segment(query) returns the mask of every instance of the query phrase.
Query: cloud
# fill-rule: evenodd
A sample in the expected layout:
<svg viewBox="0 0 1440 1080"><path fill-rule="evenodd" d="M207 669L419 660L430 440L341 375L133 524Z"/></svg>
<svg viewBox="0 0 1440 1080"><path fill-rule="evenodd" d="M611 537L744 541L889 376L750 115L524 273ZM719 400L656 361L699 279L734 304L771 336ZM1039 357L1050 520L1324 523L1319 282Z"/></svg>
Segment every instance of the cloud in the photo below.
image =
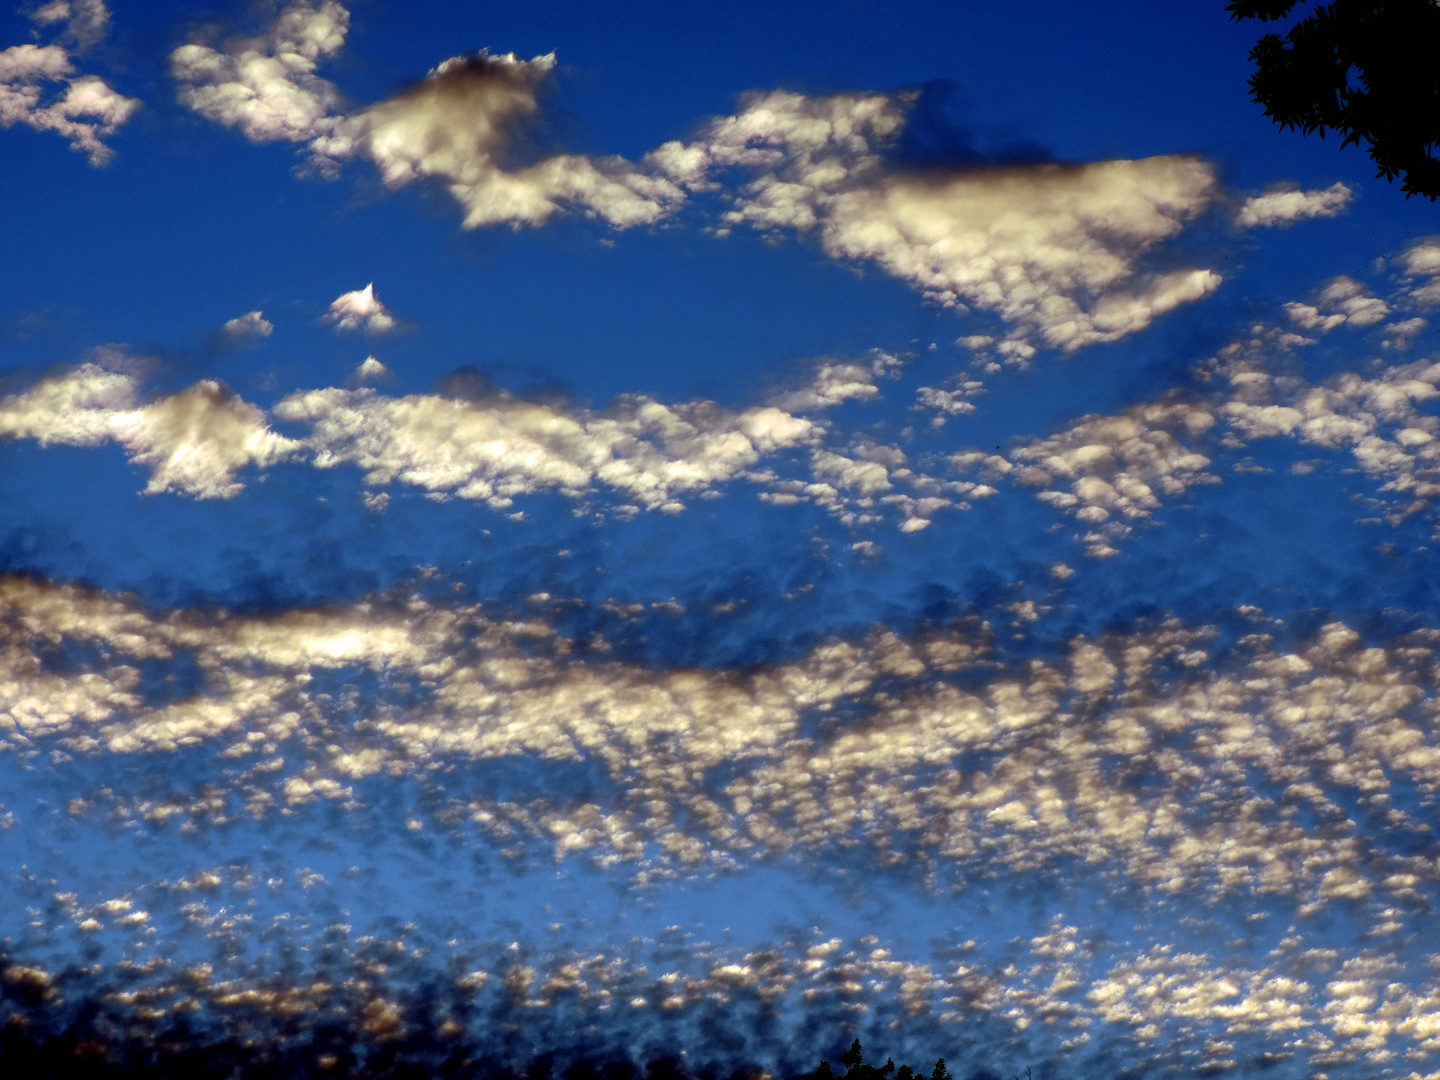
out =
<svg viewBox="0 0 1440 1080"><path fill-rule="evenodd" d="M1314 305L1296 302L1286 303L1284 307L1292 322L1304 330L1318 330L1323 334L1341 325L1368 326L1381 321L1390 314L1390 306L1383 300L1369 294L1361 283L1352 278L1342 275L1332 279L1319 291Z"/></svg>
<svg viewBox="0 0 1440 1080"><path fill-rule="evenodd" d="M223 332L231 338L245 339L269 337L274 332L274 326L269 320L265 319L261 311L255 310L227 321L223 326Z"/></svg>
<svg viewBox="0 0 1440 1080"><path fill-rule="evenodd" d="M1335 217L1347 210L1354 193L1346 184L1338 182L1325 189L1302 190L1293 186L1281 186L1245 200L1237 213L1236 222L1242 228L1277 226L1288 226L1300 220L1319 217Z"/></svg>
<svg viewBox="0 0 1440 1080"><path fill-rule="evenodd" d="M38 27L52 26L57 23L64 23L63 34L73 45L76 52L83 53L101 42L107 33L111 14L104 0L50 0L30 13L30 20Z"/></svg>
<svg viewBox="0 0 1440 1080"><path fill-rule="evenodd" d="M1415 242L1405 250L1399 258L1403 275L1410 286L1406 293L1408 301L1424 308L1440 306L1440 241L1435 238L1425 238Z"/></svg>
<svg viewBox="0 0 1440 1080"><path fill-rule="evenodd" d="M364 288L345 293L332 302L325 319L341 331L352 331L361 330L372 335L382 335L396 329L397 323L390 310L375 296L373 282Z"/></svg>
<svg viewBox="0 0 1440 1080"><path fill-rule="evenodd" d="M428 395L388 398L367 390L326 389L293 394L275 407L277 417L311 426L306 442L318 468L354 463L365 472L367 486L381 486L396 482L417 486L431 493L485 501L494 508L507 508L521 495L554 490L578 499L599 486L611 489L629 505L674 512L682 509L681 496L702 492L735 477L767 455L811 442L821 431L815 423L768 405L733 414L704 401L668 406L640 396L622 398L606 412L568 411L495 393L471 401Z"/></svg>
<svg viewBox="0 0 1440 1080"><path fill-rule="evenodd" d="M1202 403L1176 400L1137 405L1116 416L1084 416L1054 436L1022 443L1005 457L970 451L953 456L952 463L963 469L979 467L986 473L1040 490L1039 499L1092 527L1083 537L1089 555L1102 558L1118 554L1113 544L1131 533L1132 523L1149 518L1160 505L1161 497L1177 497L1194 485L1220 482L1207 470L1212 462L1189 445L1216 425L1217 415Z"/></svg>
<svg viewBox="0 0 1440 1080"><path fill-rule="evenodd" d="M1133 334L1162 312L1205 296L1219 284L1219 274L1201 268L1150 274L1139 269L1139 258L1154 245L1177 234L1215 195L1214 169L1193 157L1164 157L1073 166L1049 164L991 169L896 171L884 154L904 126L913 95L850 94L815 99L787 92L750 95L741 113L713 121L690 144L668 143L646 160L697 191L714 185L714 175L734 168L751 173L721 220L722 230L745 224L763 231L817 232L823 250L836 259L871 261L945 306L994 312L1013 327L1009 353L1023 360L1034 351L1026 342L1032 334L1065 351Z"/></svg>
<svg viewBox="0 0 1440 1080"><path fill-rule="evenodd" d="M348 384L353 387L363 386L371 383L391 381L394 373L374 356L369 356L358 366L352 374Z"/></svg>
<svg viewBox="0 0 1440 1080"><path fill-rule="evenodd" d="M947 307L993 312L1012 326L998 350L1020 363L1034 354L1033 336L1067 351L1133 334L1162 313L1208 295L1222 280L1212 269L1146 270L1141 258L1211 204L1216 187L1212 166L1191 157L1163 157L1072 166L1048 164L990 169L897 170L886 156L903 130L916 95L846 94L817 98L786 92L750 95L741 113L713 120L691 142L667 142L639 161L558 153L527 161L519 151L543 114L539 96L555 65L553 54L526 59L486 52L446 60L405 92L368 107L344 111L337 88L315 74L318 63L342 46L349 16L335 0L295 0L260 38L236 39L220 49L194 42L171 54L182 102L218 123L237 128L254 141L289 141L305 145L312 168L331 176L348 159L369 158L393 189L424 179L439 180L462 207L466 228L497 224L538 225L569 209L623 228L656 222L675 213L691 192L715 192L732 170L748 175L718 220L720 234L739 226L817 234L823 249L835 259L873 263Z"/></svg>
<svg viewBox="0 0 1440 1080"><path fill-rule="evenodd" d="M1005 454L970 450L950 455L952 468L996 484L1002 480L1040 489L1038 499L1093 527L1080 537L1093 557L1117 555L1116 544L1131 534L1134 523L1151 517L1165 499L1178 497L1194 486L1220 483L1211 469L1213 456L1244 449L1258 439L1289 438L1304 446L1351 453L1359 472L1377 482L1375 495L1393 501L1388 517L1393 525L1429 507L1440 492L1440 419L1422 407L1440 397L1440 366L1426 361L1384 368L1372 377L1345 371L1319 384L1272 372L1268 361L1310 341L1258 324L1253 337L1227 345L1212 363L1200 366L1203 377L1225 381L1213 394L1170 395L1161 400L1139 404L1115 415L1081 417L1050 437L1020 441ZM1341 311L1310 323L1323 330L1346 321L1369 325L1382 318L1389 307L1348 278L1336 278L1322 290L1320 305ZM1312 473L1315 462L1292 465L1295 475ZM1243 460L1233 466L1239 471L1257 471ZM1293 319L1298 305L1286 304Z"/></svg>
<svg viewBox="0 0 1440 1080"><path fill-rule="evenodd" d="M244 488L236 473L249 466L299 460L321 469L353 464L364 472L367 505L383 510L389 497L380 489L394 482L419 488L431 497L473 499L500 510L526 495L555 492L576 500L604 497L598 508L628 517L643 509L679 513L689 497L709 495L734 479L760 485L763 499L773 503L816 502L852 525L898 516L905 530L924 528L935 511L994 494L994 489L968 481L943 481L908 468L903 450L873 440L856 439L842 452L823 448L830 425L812 416L848 401L878 398L876 379L893 375L901 362L878 350L860 361L819 360L806 378L773 392L763 403L734 412L704 399L668 404L640 395L623 395L605 410L532 402L493 389L463 398L431 394L387 397L365 384L387 381L390 371L372 356L355 370L345 387L291 393L273 408L273 417L308 429L298 439L271 430L269 415L210 380L142 405L139 379L114 355L43 381L27 392L0 399L0 436L84 447L120 441L133 461L152 468L148 492L169 491L206 497L232 497ZM378 318L373 291L366 288L337 299L335 320L357 329ZM765 463L810 469L813 479L784 479Z"/></svg>
<svg viewBox="0 0 1440 1080"><path fill-rule="evenodd" d="M618 228L655 222L684 199L676 185L618 157L595 158L560 153L531 162L511 161L518 139L541 118L539 93L555 66L553 54L523 60L512 54L477 53L444 61L413 86L387 101L346 113L338 89L315 73L320 63L341 49L348 27L349 12L334 0L295 0L259 37L232 40L219 49L197 42L176 49L170 59L182 103L219 124L236 128L254 142L287 141L305 145L312 169L333 177L343 162L360 156L374 162L387 186L395 189L426 178L441 181L463 209L465 228L496 224L536 225L569 208L600 218Z"/></svg>
<svg viewBox="0 0 1440 1080"><path fill-rule="evenodd" d="M52 131L67 139L74 149L84 152L93 166L103 165L113 157L113 151L101 140L115 133L139 108L140 102L117 93L96 75L77 74L69 52L61 44L38 45L26 44L0 50L0 129L22 124L40 131ZM37 10L34 17L41 26L68 18L68 34L79 50L99 40L109 15L103 3L79 2L75 4L49 4ZM45 84L59 84L58 91L46 95Z"/></svg>
<svg viewBox="0 0 1440 1080"><path fill-rule="evenodd" d="M555 66L553 54L524 61L511 54L496 55L483 52L446 61L402 95L369 108L354 119L356 144L376 163L387 186L399 187L423 178L439 178L463 209L465 228L502 223L538 225L569 206L621 228L652 223L667 215L684 197L679 188L665 178L654 176L619 157L594 158L570 154L556 154L526 166L504 167L516 131L533 122L541 109L536 94Z"/></svg>
<svg viewBox="0 0 1440 1080"><path fill-rule="evenodd" d="M172 73L180 84L179 97L183 104L216 123L239 129L249 139L256 142L285 141L308 143L337 131L341 119L331 113L341 102L335 86L314 74L320 61L340 51L348 30L349 12L334 0L325 0L317 5L298 1L285 8L260 37L229 41L223 52L195 42L177 48L170 56Z"/></svg>
<svg viewBox="0 0 1440 1080"><path fill-rule="evenodd" d="M759 997L812 1033L817 1015L805 1010L832 997L852 1033L856 1023L957 1038L975 1018L1011 1019L1020 1046L1047 1058L1080 1052L1089 1037L1134 1064L1180 1048L1197 1062L1272 1049L1283 1039L1303 1063L1383 1065L1386 1054L1432 1053L1439 1000L1434 971L1410 960L1438 883L1428 801L1440 790L1434 670L1440 635L1432 629L1373 643L1334 620L1282 644L1280 623L1248 608L1252 632L1233 642L1220 628L1163 618L1006 659L979 620L902 636L880 625L784 661L734 671L619 663L539 618L403 592L322 608L235 614L214 609L147 611L134 597L16 577L0 578L0 753L43 771L36 827L69 795L68 831L103 830L111 844L164 835L168 866L185 869L116 897L57 862L48 943L148 926L195 934L204 973L156 963L135 974L179 979L206 1005L246 1005L247 1022L275 1015L311 1017L334 1003L288 989L242 947L252 934L326 933L328 986L392 988L403 967L351 980L334 965L373 958L361 891L294 864L270 871L239 861L213 866L214 849L199 829L323 821L341 851L434 836L407 859L408 889L453 888L457 853L586 867L659 903L658 887L721 881L749 890L748 870L863 866L893 900L914 884L945 903L961 926L994 917L984 904L1040 897L1003 937L981 935L926 957L893 950L883 926L859 942L805 934L755 947L697 944L659 957L608 942L532 947L524 932L507 928L495 955L462 957L487 930L439 919L439 942L413 926L392 963L435 946L449 977L509 995L531 1017L625 1004L623 1026ZM283 905L292 930L234 917L260 887ZM1328 937L1319 952L1303 927L1344 919L1356 938ZM193 669L195 691L156 703L167 674ZM1176 925L1202 928L1182 950L1173 944ZM1093 885L1106 898L1087 914L1081 897ZM309 950L276 948L266 956L304 958Z"/></svg>
<svg viewBox="0 0 1440 1080"><path fill-rule="evenodd" d="M130 461L150 470L146 494L170 492L202 498L229 498L243 489L235 474L250 465L263 467L292 457L300 445L270 430L263 413L213 380L203 380L179 392L144 404L140 398L138 377L90 363L44 380L26 392L0 397L0 437L34 439L42 445L99 446L111 441L123 446Z"/></svg>

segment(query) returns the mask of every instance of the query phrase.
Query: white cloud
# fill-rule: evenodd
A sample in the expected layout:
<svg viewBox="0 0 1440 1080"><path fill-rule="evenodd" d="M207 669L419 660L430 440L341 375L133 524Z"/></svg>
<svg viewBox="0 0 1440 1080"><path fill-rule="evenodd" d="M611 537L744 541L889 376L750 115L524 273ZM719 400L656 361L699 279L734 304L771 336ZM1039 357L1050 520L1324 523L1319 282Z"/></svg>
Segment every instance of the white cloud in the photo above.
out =
<svg viewBox="0 0 1440 1080"><path fill-rule="evenodd" d="M275 407L276 416L312 427L306 442L319 468L354 463L366 473L366 483L376 487L395 482L418 486L434 494L481 500L496 508L509 507L517 496L551 490L580 498L598 485L610 488L629 503L672 512L682 508L679 498L730 480L763 457L814 440L820 429L812 422L768 405L733 414L704 401L668 406L643 397L626 397L602 414L522 401L501 392L473 402L429 395L389 398L367 390L326 389L294 394Z"/></svg>
<svg viewBox="0 0 1440 1080"><path fill-rule="evenodd" d="M1423 308L1440 306L1440 238L1426 238L1414 242L1399 258L1403 273L1410 286L1406 294L1409 301Z"/></svg>
<svg viewBox="0 0 1440 1080"><path fill-rule="evenodd" d="M1338 182L1325 189L1302 190L1293 186L1282 186L1246 200L1237 212L1236 221L1243 228L1270 226L1288 226L1299 220L1318 217L1334 217L1347 210L1354 193L1346 184Z"/></svg>
<svg viewBox="0 0 1440 1080"><path fill-rule="evenodd" d="M371 107L352 119L356 146L376 163L386 184L395 188L425 177L441 180L465 212L464 225L468 228L500 223L541 224L565 207L574 207L621 228L651 223L668 214L684 197L677 186L618 157L595 158L561 153L522 167L503 168L514 128L539 115L538 89L554 68L553 54L524 61L511 54L494 55L484 52L448 60L403 94Z"/></svg>
<svg viewBox="0 0 1440 1080"><path fill-rule="evenodd" d="M1089 554L1100 558L1116 554L1114 543L1130 533L1133 522L1148 518L1159 508L1161 497L1177 497L1194 485L1219 482L1208 470L1211 460L1190 445L1214 426L1217 417L1202 403L1174 401L1138 405L1117 416L1085 416L1054 436L1021 444L1005 458L971 452L953 458L959 468L979 468L1041 490L1038 498L1092 527L1083 537Z"/></svg>
<svg viewBox="0 0 1440 1080"><path fill-rule="evenodd" d="M425 178L441 181L463 209L465 228L501 223L540 224L567 207L594 215L620 228L657 221L684 198L676 185L620 158L557 154L520 166L507 163L516 133L539 116L538 90L554 68L553 54L523 60L512 54L479 53L447 60L398 97L346 113L338 89L315 73L320 63L341 49L348 27L349 12L334 0L294 0L259 38L233 40L220 49L196 42L177 48L170 59L183 103L216 123L236 128L255 142L288 141L306 145L311 166L332 176L342 162L359 156L373 160L387 186L397 188Z"/></svg>
<svg viewBox="0 0 1440 1080"><path fill-rule="evenodd" d="M42 445L94 447L112 441L124 447L130 460L150 470L146 493L173 492L203 498L230 498L244 486L234 478L239 470L252 465L262 467L292 457L299 444L270 430L262 412L212 380L201 381L173 395L142 404L137 377L91 363L45 380L26 392L0 398L0 437L34 439Z"/></svg>
<svg viewBox="0 0 1440 1080"><path fill-rule="evenodd" d="M1315 304L1287 303L1283 306L1293 323L1305 330L1317 330L1323 334L1341 325L1368 326L1381 321L1390 314L1390 307L1384 300L1369 294L1364 286L1354 279L1342 275L1332 279L1324 285L1317 295Z"/></svg>
<svg viewBox="0 0 1440 1080"><path fill-rule="evenodd" d="M54 43L41 46L25 44L0 51L0 129L22 124L41 131L52 131L67 139L74 149L85 152L93 166L104 165L114 154L102 140L112 134L132 116L141 103L117 93L96 75L77 74L68 50ZM67 14L76 41L103 31L103 18L97 27ZM104 4L81 6L105 14ZM47 94L45 84L58 84L58 89Z"/></svg>
<svg viewBox="0 0 1440 1080"><path fill-rule="evenodd" d="M355 386L361 386L376 382L387 381L393 377L393 373L388 367L373 356L369 356L358 366L352 374L350 382Z"/></svg>
<svg viewBox="0 0 1440 1080"><path fill-rule="evenodd" d="M903 364L902 360L880 350L873 350L866 358L854 360L825 360L818 363L802 384L777 393L769 399L769 403L780 409L794 413L816 412L835 407L846 401L871 401L881 397L877 379L897 377Z"/></svg>
<svg viewBox="0 0 1440 1080"><path fill-rule="evenodd" d="M255 310L227 321L223 326L223 332L234 339L270 337L274 330L274 326L269 320L265 319L261 311Z"/></svg>
<svg viewBox="0 0 1440 1080"><path fill-rule="evenodd" d="M340 51L348 29L349 12L334 0L313 4L301 1L288 6L259 38L232 40L223 51L195 42L177 48L171 55L172 73L180 84L180 102L216 123L237 128L255 142L282 141L309 143L337 131L341 118L333 114L341 98L334 85L314 74L320 61Z"/></svg>
<svg viewBox="0 0 1440 1080"><path fill-rule="evenodd" d="M1213 199L1215 183L1212 167L1194 158L1168 157L1067 166L1050 165L919 174L896 172L886 163L882 152L904 126L910 98L870 94L812 98L784 91L751 96L740 114L713 121L692 144L668 143L646 159L679 182L703 190L716 172L731 168L749 169L754 178L739 189L734 209L721 216L724 228L745 224L763 230L816 231L827 254L839 259L872 261L943 305L996 312L1011 325L1021 347L1032 333L1066 350L1123 337L1144 327L1158 314L1207 295L1221 279L1203 268L1148 275L1137 264L1148 249L1178 232Z"/></svg>
<svg viewBox="0 0 1440 1080"><path fill-rule="evenodd" d="M344 293L331 303L326 320L342 331L355 331L360 330L373 335L382 335L395 329L397 322L390 311L375 295L373 282L364 288Z"/></svg>

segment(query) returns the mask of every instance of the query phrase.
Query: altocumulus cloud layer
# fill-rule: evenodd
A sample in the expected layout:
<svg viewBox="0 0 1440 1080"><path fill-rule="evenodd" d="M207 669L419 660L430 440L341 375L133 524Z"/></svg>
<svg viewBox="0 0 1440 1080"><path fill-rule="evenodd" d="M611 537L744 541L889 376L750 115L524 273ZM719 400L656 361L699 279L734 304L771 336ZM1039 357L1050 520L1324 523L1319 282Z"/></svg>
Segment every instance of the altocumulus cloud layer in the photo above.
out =
<svg viewBox="0 0 1440 1080"><path fill-rule="evenodd" d="M1335 612L1369 563L1332 587L1304 563L1305 590L1235 565L1202 602L1165 579L1212 573L1193 553L1214 533L1258 565L1273 534L1308 559L1327 554L1283 520L1302 505L1340 534L1333 560L1427 566L1440 490L1440 373L1428 319L1440 299L1440 241L1414 236L1371 264L1316 266L1314 280L1222 323L1153 390L1031 408L1077 370L1232 285L1182 242L1197 227L1237 250L1295 230L1332 228L1354 201L1346 184L1229 192L1203 157L914 167L902 151L920 93L763 91L634 160L537 149L556 58L484 51L448 59L391 99L357 105L321 72L344 49L352 15L339 2L298 0L249 37L198 36L167 57L182 106L254 143L294 143L305 171L326 180L367 161L388 188L440 184L471 227L534 227L577 214L614 229L690 228L702 250L746 229L892 276L953 318L959 351L880 347L797 362L787 378L719 400L624 392L606 403L516 393L472 377L402 390L389 351L411 311L360 268L318 296L239 301L210 323L233 350L283 342L287 301L307 303L342 346L375 348L346 378L229 387L112 343L4 384L0 446L82 468L123 456L144 506L263 516L290 501L350 502L367 528L408 527L443 509L468 523L456 544L506 587L481 593L458 565L405 565L401 582L301 606L255 592L225 603L161 602L109 580L50 580L6 547L0 599L0 885L16 901L0 909L0 1061L104 1059L141 1070L191 1047L221 1075L258 1059L283 1072L472 1074L490 1067L562 1071L570 1061L653 1063L652 1077L751 1068L796 1075L861 1035L874 1058L949 1059L956 1075L1115 1075L1440 1076L1440 984L1433 925L1440 861L1433 825L1440 782L1440 609L1424 576ZM0 122L55 131L102 164L108 137L139 107L78 67L111 22L102 2L56 0L30 15L46 43L0 51ZM747 603L776 624L742 664L707 650ZM731 595L715 583L774 571L782 596ZM669 563L656 537L693 537L701 568ZM599 564L632 540L643 566L628 577ZM722 516L745 551L705 547Z"/></svg>

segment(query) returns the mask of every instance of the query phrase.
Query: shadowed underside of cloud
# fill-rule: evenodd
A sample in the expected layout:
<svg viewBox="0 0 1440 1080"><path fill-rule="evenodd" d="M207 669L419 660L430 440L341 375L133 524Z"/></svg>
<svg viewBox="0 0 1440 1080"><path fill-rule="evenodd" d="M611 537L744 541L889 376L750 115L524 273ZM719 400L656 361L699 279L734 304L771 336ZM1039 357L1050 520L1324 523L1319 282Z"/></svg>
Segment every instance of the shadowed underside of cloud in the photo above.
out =
<svg viewBox="0 0 1440 1080"><path fill-rule="evenodd" d="M491 1003L454 1017L460 1031L521 1030L543 1047L566 1022L596 1039L658 1031L650 1047L717 1047L702 1032L769 1018L729 1054L813 1053L864 1024L1022 1055L1134 1067L1272 1055L1298 1070L1371 1068L1400 1053L1424 1068L1436 1052L1440 989L1410 944L1423 934L1440 879L1429 820L1440 784L1432 630L1369 646L1338 622L1284 646L1280 622L1248 609L1253 632L1228 646L1214 627L1167 621L1099 637L1081 637L1023 663L998 661L978 621L901 637L879 626L862 639L828 641L792 663L738 670L642 670L607 658L602 643L567 641L540 617L514 617L399 593L344 607L249 617L209 611L150 612L127 598L11 577L0 583L0 753L9 772L6 838L46 830L59 805L64 835L110 833L112 847L162 831L190 871L162 882L136 879L119 894L77 878L30 885L51 909L43 953L61 960L86 942L175 940L127 978L156 1021L198 998L204 1010L321 1024L337 991L380 1033L407 1028L408 973L443 977L446 1001L483 988ZM363 897L296 867L303 890L273 922L251 900L287 886L206 854L234 830L319 827L336 843L422 844L405 857L412 874L454 877L456 861L484 851L501 864L586 867L622 891L750 873L784 858L798 867L867 867L847 888L926 894L958 905L1019 890L1041 898L1035 930L932 954L802 935L750 950L695 942L676 952L594 936L573 946L504 945L490 951L444 920L398 950L367 931ZM157 701L158 675L183 665L201 673L198 690ZM1177 949L1171 943L1186 919L1234 921ZM253 941L289 941L331 961L311 974L300 950L248 951ZM1087 915L1077 893L1090 887L1124 905ZM9 974L42 998L53 975Z"/></svg>

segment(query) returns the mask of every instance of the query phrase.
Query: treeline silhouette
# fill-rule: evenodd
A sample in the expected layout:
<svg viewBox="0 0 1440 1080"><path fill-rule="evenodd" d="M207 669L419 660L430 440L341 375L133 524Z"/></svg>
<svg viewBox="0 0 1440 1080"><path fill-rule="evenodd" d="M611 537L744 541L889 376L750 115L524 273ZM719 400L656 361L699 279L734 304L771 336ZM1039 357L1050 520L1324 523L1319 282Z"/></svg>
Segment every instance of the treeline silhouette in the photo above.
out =
<svg viewBox="0 0 1440 1080"><path fill-rule="evenodd" d="M587 1048L585 1031L575 1031L575 1046L563 1052L527 1053L526 1022L519 1019L480 1037L456 1022L452 1003L433 991L415 993L386 1023L375 1023L375 1011L353 997L342 1006L294 1012L242 1002L228 1008L192 1000L188 1007L154 1008L159 1002L113 985L87 982L78 972L58 983L0 960L0 1078L7 1080L349 1080L761 1080L769 1071L756 1065L707 1065L706 1047L652 1055L642 1060L598 1038ZM840 1058L846 1071L837 1075L825 1060L812 1072L791 1072L788 1080L953 1080L941 1058L927 1076L908 1067L866 1065L858 1038Z"/></svg>

